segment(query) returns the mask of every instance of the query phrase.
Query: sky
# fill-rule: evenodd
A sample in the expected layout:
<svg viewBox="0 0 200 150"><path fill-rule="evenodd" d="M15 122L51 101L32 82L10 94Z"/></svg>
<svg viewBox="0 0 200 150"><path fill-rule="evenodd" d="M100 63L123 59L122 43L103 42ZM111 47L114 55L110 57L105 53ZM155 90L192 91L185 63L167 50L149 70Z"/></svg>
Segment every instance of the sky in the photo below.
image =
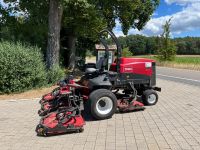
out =
<svg viewBox="0 0 200 150"><path fill-rule="evenodd" d="M156 10L151 17L151 18L147 23L143 29L143 30L139 31L136 29L130 29L128 35L135 34L142 34L146 36L157 36L161 34L163 30L162 26L168 19L172 17L171 24L171 36L174 37L184 37L189 36L200 37L200 0L160 0L160 4ZM115 34L118 36L124 36L121 30L121 26L118 20L116 20L116 26L114 30ZM0 0L0 3L3 4L2 1L4 0Z"/></svg>
<svg viewBox="0 0 200 150"><path fill-rule="evenodd" d="M0 0L0 5L4 6L8 6L3 2L5 0Z"/></svg>
<svg viewBox="0 0 200 150"><path fill-rule="evenodd" d="M135 34L142 34L146 36L156 36L161 34L163 30L162 26L168 19L172 17L171 24L171 36L174 37L184 37L189 36L200 37L200 0L160 0L160 4L158 8L156 10L151 17L149 21L141 31L139 31L136 29L130 29L128 34L130 35ZM121 30L121 28L120 24L118 20L116 20L116 27L114 31L117 36L124 36Z"/></svg>

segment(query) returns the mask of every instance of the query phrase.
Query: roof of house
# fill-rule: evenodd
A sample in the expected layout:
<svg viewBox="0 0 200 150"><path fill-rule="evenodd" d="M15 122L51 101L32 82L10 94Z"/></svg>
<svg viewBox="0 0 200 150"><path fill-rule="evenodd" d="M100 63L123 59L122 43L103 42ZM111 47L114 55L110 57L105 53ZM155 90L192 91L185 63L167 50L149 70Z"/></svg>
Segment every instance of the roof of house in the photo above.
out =
<svg viewBox="0 0 200 150"><path fill-rule="evenodd" d="M98 50L105 50L105 47L101 44L95 44L95 49ZM116 50L117 49L116 45L108 45L109 50Z"/></svg>

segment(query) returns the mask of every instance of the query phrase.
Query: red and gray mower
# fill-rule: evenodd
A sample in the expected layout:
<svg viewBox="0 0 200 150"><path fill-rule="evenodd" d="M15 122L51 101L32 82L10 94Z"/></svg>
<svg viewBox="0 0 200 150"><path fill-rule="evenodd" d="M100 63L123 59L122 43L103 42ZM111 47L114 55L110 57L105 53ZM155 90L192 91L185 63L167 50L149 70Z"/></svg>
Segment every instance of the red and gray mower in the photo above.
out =
<svg viewBox="0 0 200 150"><path fill-rule="evenodd" d="M105 49L105 56L96 63L97 68L86 68L85 74L78 83L88 88L82 88L81 94L89 97L85 101L85 110L89 113L96 119L106 119L111 117L117 110L120 112L124 112L136 110L144 110L144 105L155 105L158 100L158 95L156 91L161 91L162 88L156 87L156 63L154 60L142 58L126 58L121 56L122 51L121 46L117 38L112 31L106 29L100 32L100 42L104 45ZM117 47L117 57L115 61L110 66L108 70L104 69L108 67L108 59L109 55L108 50L108 46L105 39L102 37L105 33L110 35L110 36L115 43Z"/></svg>
<svg viewBox="0 0 200 150"><path fill-rule="evenodd" d="M63 133L74 130L79 131L83 130L84 121L80 113L83 108L86 113L91 114L94 118L99 120L111 118L115 112L128 112L136 110L144 110L146 105L150 106L156 104L158 100L158 95L156 91L161 91L162 88L156 87L156 63L154 60L142 58L126 58L121 56L122 50L117 38L112 31L106 29L100 32L100 42L104 45L105 49L105 53L104 57L97 62L96 65L92 64L86 65L91 67L86 67L84 74L79 81L75 82L74 81L72 76L66 80L62 82L59 88L48 94L44 96L40 102L42 105L48 103L55 101L57 102L54 108L52 104L53 109L46 113L37 127L36 132L40 135L45 135L49 133L51 134L56 133ZM103 37L105 33L110 35L117 47L117 57L115 61L111 64L108 70L108 58L109 57L108 48L106 41ZM58 105L60 99L63 99L68 102L61 106ZM65 123L70 120L68 118L75 119L69 123ZM60 113L64 116L61 120L59 117ZM75 109L79 113L74 113ZM61 91L65 88L65 92ZM64 113L60 110L65 110Z"/></svg>

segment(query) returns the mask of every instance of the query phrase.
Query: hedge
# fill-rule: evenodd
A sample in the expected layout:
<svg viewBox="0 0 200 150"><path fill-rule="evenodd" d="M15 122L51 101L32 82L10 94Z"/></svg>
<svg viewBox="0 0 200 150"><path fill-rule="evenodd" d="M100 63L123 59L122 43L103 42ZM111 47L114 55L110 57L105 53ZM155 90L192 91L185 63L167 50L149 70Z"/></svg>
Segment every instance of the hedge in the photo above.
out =
<svg viewBox="0 0 200 150"><path fill-rule="evenodd" d="M40 87L47 84L48 80L47 77L47 73L43 59L43 55L41 53L39 48L25 45L19 42L15 43L14 42L0 41L0 94L4 93L19 92L38 87Z"/></svg>

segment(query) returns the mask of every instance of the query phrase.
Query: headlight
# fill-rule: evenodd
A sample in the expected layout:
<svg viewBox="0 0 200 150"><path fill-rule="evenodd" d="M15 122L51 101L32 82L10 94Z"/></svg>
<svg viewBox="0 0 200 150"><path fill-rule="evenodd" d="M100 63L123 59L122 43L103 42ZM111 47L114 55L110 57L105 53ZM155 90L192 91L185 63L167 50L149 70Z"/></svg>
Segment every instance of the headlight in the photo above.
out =
<svg viewBox="0 0 200 150"><path fill-rule="evenodd" d="M151 68L152 67L152 63L150 62L146 62L145 65L146 68Z"/></svg>

